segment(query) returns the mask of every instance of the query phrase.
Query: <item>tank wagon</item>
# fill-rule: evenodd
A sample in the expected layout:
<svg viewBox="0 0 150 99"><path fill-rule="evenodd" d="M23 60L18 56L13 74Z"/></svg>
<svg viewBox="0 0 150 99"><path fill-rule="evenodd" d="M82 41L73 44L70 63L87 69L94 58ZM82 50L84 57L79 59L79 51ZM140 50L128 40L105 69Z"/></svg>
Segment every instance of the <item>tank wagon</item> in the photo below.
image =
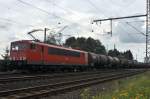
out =
<svg viewBox="0 0 150 99"><path fill-rule="evenodd" d="M63 47L54 45L46 44L42 42L37 42L30 40L19 40L21 41L16 41L11 43L10 57L11 63L12 65L13 63L14 68L19 69L61 69L79 69L98 68L120 68L125 66L127 67L135 65L136 63L126 59L120 59L116 57L113 57L105 55L97 54L89 52L79 50L68 48Z"/></svg>

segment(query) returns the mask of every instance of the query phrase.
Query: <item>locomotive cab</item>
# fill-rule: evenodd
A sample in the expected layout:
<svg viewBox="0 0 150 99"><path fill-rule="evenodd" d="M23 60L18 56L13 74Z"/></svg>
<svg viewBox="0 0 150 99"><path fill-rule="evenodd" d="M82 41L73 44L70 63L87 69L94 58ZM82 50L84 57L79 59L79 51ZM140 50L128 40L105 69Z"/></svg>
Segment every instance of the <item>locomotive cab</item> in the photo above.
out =
<svg viewBox="0 0 150 99"><path fill-rule="evenodd" d="M36 44L34 41L28 40L24 40L20 41L16 41L11 43L10 58L11 61L14 66L15 64L15 68L16 66L18 70L19 67L19 69L28 68L27 66L30 65L44 64L43 63L44 47L41 45Z"/></svg>
<svg viewBox="0 0 150 99"><path fill-rule="evenodd" d="M11 44L10 53L10 59L13 65L22 66L20 65L25 65L26 63L27 55L26 55L28 48L29 50L29 45L25 42L17 41L16 42L12 42Z"/></svg>
<svg viewBox="0 0 150 99"><path fill-rule="evenodd" d="M11 47L10 56L11 60L26 60L26 52L28 48L28 45L26 43L22 42L13 42L12 44L11 42Z"/></svg>

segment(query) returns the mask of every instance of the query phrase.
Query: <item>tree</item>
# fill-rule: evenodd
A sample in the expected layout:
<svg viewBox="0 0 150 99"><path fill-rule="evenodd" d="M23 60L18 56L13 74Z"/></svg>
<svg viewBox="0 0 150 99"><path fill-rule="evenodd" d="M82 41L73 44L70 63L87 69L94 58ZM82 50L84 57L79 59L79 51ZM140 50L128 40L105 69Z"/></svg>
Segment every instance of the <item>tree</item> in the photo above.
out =
<svg viewBox="0 0 150 99"><path fill-rule="evenodd" d="M108 51L108 55L115 57L119 57L121 54L121 52L120 52L116 49L112 50L110 50Z"/></svg>
<svg viewBox="0 0 150 99"><path fill-rule="evenodd" d="M116 49L112 50L109 50L108 55L110 56L122 58L125 58L129 60L133 60L133 56L131 51L129 50L128 50L124 52L120 52Z"/></svg>
<svg viewBox="0 0 150 99"><path fill-rule="evenodd" d="M9 60L9 49L10 48L6 47L5 52L3 55L0 56L2 56L4 60Z"/></svg>
<svg viewBox="0 0 150 99"><path fill-rule="evenodd" d="M67 39L64 45L67 46L69 46L76 49L80 49L86 51L93 52L99 54L106 54L106 51L104 46L103 46L99 40L94 40L94 39L90 37L86 39L87 38L81 37L76 39L75 37L71 37Z"/></svg>
<svg viewBox="0 0 150 99"><path fill-rule="evenodd" d="M130 60L133 60L133 56L131 51L129 50L128 50L124 52L124 57Z"/></svg>
<svg viewBox="0 0 150 99"><path fill-rule="evenodd" d="M106 54L106 50L104 44L103 46L99 40L96 40L96 50L94 52L98 54L101 53L102 54Z"/></svg>
<svg viewBox="0 0 150 99"><path fill-rule="evenodd" d="M72 47L73 47L75 42L76 42L76 38L75 37L71 37L67 39L65 43L65 45Z"/></svg>
<svg viewBox="0 0 150 99"><path fill-rule="evenodd" d="M9 59L10 57L9 52L10 52L8 47L6 47L5 52L3 55L1 55L3 58L4 59L0 61L0 71L6 71L11 69L10 66L11 68Z"/></svg>
<svg viewBox="0 0 150 99"><path fill-rule="evenodd" d="M76 41L75 46L76 44L76 48L83 50L87 51L86 50L86 38L82 37L81 38L77 38Z"/></svg>

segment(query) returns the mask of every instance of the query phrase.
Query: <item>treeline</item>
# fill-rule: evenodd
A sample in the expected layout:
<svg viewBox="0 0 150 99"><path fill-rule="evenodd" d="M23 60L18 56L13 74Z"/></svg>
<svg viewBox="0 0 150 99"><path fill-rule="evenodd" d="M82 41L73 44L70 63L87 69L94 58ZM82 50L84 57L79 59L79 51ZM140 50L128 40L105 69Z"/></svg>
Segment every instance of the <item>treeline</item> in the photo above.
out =
<svg viewBox="0 0 150 99"><path fill-rule="evenodd" d="M76 49L80 49L86 51L93 52L99 54L106 54L106 50L104 46L105 45L101 45L103 44L98 40L94 40L94 39L90 37L86 39L87 38L81 37L79 38L71 37L67 39L64 45L65 46L71 47Z"/></svg>
<svg viewBox="0 0 150 99"><path fill-rule="evenodd" d="M131 60L133 60L133 56L131 51L129 50L128 50L124 52L120 52L116 49L112 49L114 50L109 50L108 53L108 55L115 57L124 58Z"/></svg>
<svg viewBox="0 0 150 99"><path fill-rule="evenodd" d="M96 40L90 37L88 38L81 37L75 38L76 37L71 37L67 39L66 40L64 44L64 46L70 47L73 48L82 50L95 53L100 54L109 55L114 57L125 58L130 59L128 60L133 60L133 56L131 51L130 50L124 51L126 52L122 52L118 51L115 47L113 50L109 50L107 53L105 46L98 40Z"/></svg>

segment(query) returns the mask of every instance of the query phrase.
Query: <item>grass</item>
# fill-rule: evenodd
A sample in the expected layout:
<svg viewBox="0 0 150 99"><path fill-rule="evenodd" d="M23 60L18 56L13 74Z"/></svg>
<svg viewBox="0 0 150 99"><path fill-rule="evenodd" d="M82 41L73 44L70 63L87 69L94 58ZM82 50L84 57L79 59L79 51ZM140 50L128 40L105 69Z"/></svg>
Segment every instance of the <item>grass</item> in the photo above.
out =
<svg viewBox="0 0 150 99"><path fill-rule="evenodd" d="M131 77L126 79L120 80L118 81L119 85L119 87L115 89L110 92L107 91L107 92L104 91L99 93L99 94L95 96L91 96L90 93L90 89L86 89L82 92L81 97L83 99L150 99L150 72L146 72L146 73Z"/></svg>

